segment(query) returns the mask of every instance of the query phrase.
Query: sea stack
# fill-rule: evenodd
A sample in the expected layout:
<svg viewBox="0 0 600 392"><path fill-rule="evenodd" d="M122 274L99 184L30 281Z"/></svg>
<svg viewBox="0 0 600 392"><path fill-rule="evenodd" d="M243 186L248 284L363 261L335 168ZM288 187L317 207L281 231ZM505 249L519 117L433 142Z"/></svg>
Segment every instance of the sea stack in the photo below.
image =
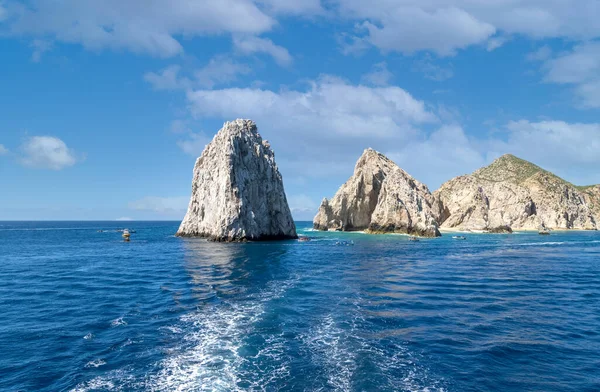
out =
<svg viewBox="0 0 600 392"><path fill-rule="evenodd" d="M287 202L281 175L275 162L274 154L268 142L262 139L257 130L256 124L250 120L237 119L226 123L204 150L194 165L191 198L187 212L177 232L177 236L203 237L216 241L242 241L277 240L297 238L295 225Z"/></svg>
<svg viewBox="0 0 600 392"><path fill-rule="evenodd" d="M365 231L371 233L402 233L419 236L430 237L440 236L437 220L439 208L427 186L419 182L382 154L372 149L366 149L357 162L353 174L347 182L342 186L331 200L324 199L313 222L314 228L320 230L355 231Z"/></svg>
<svg viewBox="0 0 600 392"><path fill-rule="evenodd" d="M442 203L442 228L496 232L501 228L511 228L515 230L537 230L541 228L554 229L576 229L597 230L598 204L600 193L596 187L577 187L557 176L529 162L508 154L499 158L488 166L480 169L469 175L457 177L443 184L439 190L435 191L434 196Z"/></svg>

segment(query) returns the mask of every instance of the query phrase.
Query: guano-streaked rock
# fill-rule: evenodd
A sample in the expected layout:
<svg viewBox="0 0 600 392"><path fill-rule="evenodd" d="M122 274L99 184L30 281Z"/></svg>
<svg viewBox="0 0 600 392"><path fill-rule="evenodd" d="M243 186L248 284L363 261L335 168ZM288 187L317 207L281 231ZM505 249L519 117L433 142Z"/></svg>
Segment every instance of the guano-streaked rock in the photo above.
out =
<svg viewBox="0 0 600 392"><path fill-rule="evenodd" d="M324 199L313 222L314 228L319 230L364 231L372 233L403 233L420 236L433 237L440 235L437 222L439 207L426 186L416 180L386 157L372 149L366 149L357 162L352 177L342 186L331 200Z"/></svg>
<svg viewBox="0 0 600 392"><path fill-rule="evenodd" d="M281 175L275 162L274 154L268 142L262 139L257 130L256 124L250 120L238 120L226 122L196 161L193 173L192 193L187 212L177 232L177 236L193 236L204 237L217 241L272 240L297 238L295 226L287 201Z"/></svg>

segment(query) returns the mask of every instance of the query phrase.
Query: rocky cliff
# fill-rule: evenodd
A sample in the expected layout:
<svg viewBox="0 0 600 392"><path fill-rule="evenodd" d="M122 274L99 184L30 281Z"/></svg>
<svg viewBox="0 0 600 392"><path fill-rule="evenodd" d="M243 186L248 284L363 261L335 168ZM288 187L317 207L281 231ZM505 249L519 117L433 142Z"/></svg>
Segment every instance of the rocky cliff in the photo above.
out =
<svg viewBox="0 0 600 392"><path fill-rule="evenodd" d="M442 228L493 231L500 227L508 226L514 229L537 229L544 226L553 229L597 229L597 222L590 200L600 201L600 194L591 189L587 194L568 182L533 164L511 155L504 155L488 166L480 169L470 175L461 176L444 183L440 189L434 192L434 197L443 205L441 216Z"/></svg>
<svg viewBox="0 0 600 392"><path fill-rule="evenodd" d="M255 123L249 120L237 120L225 123L197 160L193 171L192 194L187 213L177 233L178 236L198 236L220 241L267 240L276 239L297 238L296 231L284 190L282 178L275 163L274 154L266 140L262 140Z"/></svg>
<svg viewBox="0 0 600 392"><path fill-rule="evenodd" d="M342 186L331 200L324 199L313 222L314 228L319 230L364 231L374 233L393 232L432 237L440 235L437 225L439 209L427 187L416 180L390 160L383 155L371 149L366 149L357 162L352 177Z"/></svg>

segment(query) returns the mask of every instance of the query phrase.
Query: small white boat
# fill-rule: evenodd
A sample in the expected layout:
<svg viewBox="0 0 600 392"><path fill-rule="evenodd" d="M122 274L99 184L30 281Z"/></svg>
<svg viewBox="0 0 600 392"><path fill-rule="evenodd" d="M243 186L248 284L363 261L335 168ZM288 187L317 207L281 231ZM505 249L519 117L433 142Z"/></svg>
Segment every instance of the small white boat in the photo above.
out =
<svg viewBox="0 0 600 392"><path fill-rule="evenodd" d="M464 236L454 236L451 238L458 240L465 240L468 239Z"/></svg>
<svg viewBox="0 0 600 392"><path fill-rule="evenodd" d="M124 229L123 232L122 236L126 242L130 241L130 233L128 229Z"/></svg>

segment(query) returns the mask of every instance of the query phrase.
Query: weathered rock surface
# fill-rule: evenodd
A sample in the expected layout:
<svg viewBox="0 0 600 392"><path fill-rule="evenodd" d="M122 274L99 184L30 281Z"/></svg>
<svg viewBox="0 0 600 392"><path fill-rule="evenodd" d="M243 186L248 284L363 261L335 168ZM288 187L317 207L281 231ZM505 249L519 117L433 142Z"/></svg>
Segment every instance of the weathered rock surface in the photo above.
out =
<svg viewBox="0 0 600 392"><path fill-rule="evenodd" d="M592 189L586 194L573 185L540 167L511 155L504 155L488 166L478 170L472 174L454 178L442 185L440 189L434 192L434 196L442 205L442 228L450 228L464 230L472 230L495 231L497 227L508 226L514 229L536 230L543 226L552 229L597 229L597 220L590 200L600 201L600 193Z"/></svg>
<svg viewBox="0 0 600 392"><path fill-rule="evenodd" d="M192 194L187 213L180 226L177 235L206 237L212 240L220 241L269 240L278 239L297 238L295 226L286 198L282 178L274 159L274 154L266 140L262 140L255 123L249 120L238 120L227 122L208 145L195 163L192 186Z"/></svg>
<svg viewBox="0 0 600 392"><path fill-rule="evenodd" d="M431 237L440 235L437 222L439 208L427 187L416 180L390 160L383 155L371 149L366 149L357 162L352 177L342 186L331 200L324 199L313 222L314 229L321 230L359 231L363 230L373 233L385 233L392 232Z"/></svg>

